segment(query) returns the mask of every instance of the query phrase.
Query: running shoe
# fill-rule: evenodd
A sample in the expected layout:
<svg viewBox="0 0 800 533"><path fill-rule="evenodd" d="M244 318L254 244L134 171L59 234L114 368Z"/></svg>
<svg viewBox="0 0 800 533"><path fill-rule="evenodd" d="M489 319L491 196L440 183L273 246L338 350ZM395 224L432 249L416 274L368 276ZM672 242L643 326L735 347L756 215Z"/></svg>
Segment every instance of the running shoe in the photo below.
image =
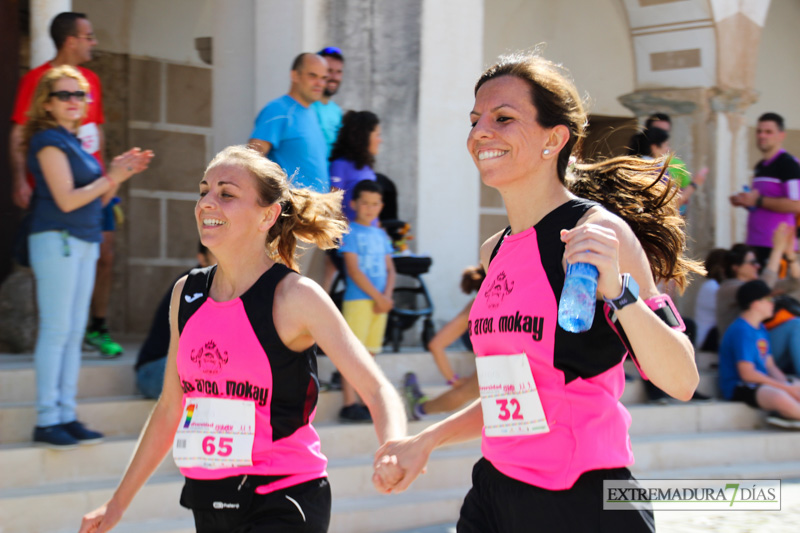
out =
<svg viewBox="0 0 800 533"><path fill-rule="evenodd" d="M800 420L789 419L778 415L771 415L766 417L766 422L772 425L786 429L800 429Z"/></svg>
<svg viewBox="0 0 800 533"><path fill-rule="evenodd" d="M339 420L344 423L369 423L373 421L368 410L365 406L358 404L351 404L353 405L346 406L341 409L339 415Z"/></svg>
<svg viewBox="0 0 800 533"><path fill-rule="evenodd" d="M105 436L102 433L88 429L79 421L75 420L75 421L68 423L62 425L63 429L76 440L77 440L79 444L94 444L102 442Z"/></svg>
<svg viewBox="0 0 800 533"><path fill-rule="evenodd" d="M101 357L108 358L114 358L123 354L123 349L121 345L112 340L107 330L96 330L94 331L87 331L85 337L85 343L99 350Z"/></svg>
<svg viewBox="0 0 800 533"><path fill-rule="evenodd" d="M419 412L416 408L418 404L425 402L427 398L420 389L416 375L412 372L409 372L404 375L403 384L403 394L409 418L412 420L420 420Z"/></svg>
<svg viewBox="0 0 800 533"><path fill-rule="evenodd" d="M697 402L709 402L713 401L713 398L709 396L699 392L695 391L690 401Z"/></svg>
<svg viewBox="0 0 800 533"><path fill-rule="evenodd" d="M77 448L80 442L67 432L62 424L56 424L49 426L37 426L34 428L33 439L34 443L39 446L43 446L57 450L67 450Z"/></svg>

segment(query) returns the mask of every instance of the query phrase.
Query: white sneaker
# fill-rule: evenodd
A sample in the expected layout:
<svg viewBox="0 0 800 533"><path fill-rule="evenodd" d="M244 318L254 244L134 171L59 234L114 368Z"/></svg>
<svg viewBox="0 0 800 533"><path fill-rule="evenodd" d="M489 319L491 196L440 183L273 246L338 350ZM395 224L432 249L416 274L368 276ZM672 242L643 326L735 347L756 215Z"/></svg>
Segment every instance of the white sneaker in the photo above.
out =
<svg viewBox="0 0 800 533"><path fill-rule="evenodd" d="M786 429L800 429L800 420L789 419L776 415L771 415L766 418L766 422L769 424Z"/></svg>

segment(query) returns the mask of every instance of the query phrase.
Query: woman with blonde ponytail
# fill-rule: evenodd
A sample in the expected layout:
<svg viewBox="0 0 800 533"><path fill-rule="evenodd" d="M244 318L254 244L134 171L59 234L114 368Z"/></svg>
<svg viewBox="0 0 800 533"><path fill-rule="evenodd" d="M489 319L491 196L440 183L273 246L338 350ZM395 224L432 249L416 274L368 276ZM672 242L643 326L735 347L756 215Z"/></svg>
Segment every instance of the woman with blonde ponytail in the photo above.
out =
<svg viewBox="0 0 800 533"><path fill-rule="evenodd" d="M536 55L507 56L485 71L476 84L467 146L484 184L500 191L511 225L488 240L480 250L486 278L470 311L470 334L476 358L481 400L415 436L385 444L375 457L397 459L392 479L378 472L373 479L380 490L403 491L423 469L433 448L481 436L483 457L473 468L473 487L464 500L457 528L458 532L609 531L643 532L655 529L652 510L640 507L626 511L603 511L605 481L638 486L627 467L634 463L628 430L631 417L619 400L625 387L623 361L629 352L637 361L643 373L659 387L680 400L690 399L699 379L690 340L679 331L682 322L666 296L658 294L657 279L685 284L686 273L700 269L698 264L683 257L685 240L674 200L674 186L663 178L658 163L622 158L591 164L569 164L585 134L587 116L576 88L560 67ZM595 314L589 330L573 334L557 325L558 304L564 285L566 264L591 263L598 271Z"/></svg>
<svg viewBox="0 0 800 533"><path fill-rule="evenodd" d="M318 435L312 426L319 390L315 346L320 346L346 378L354 384L370 410L380 444L406 435L405 413L398 394L354 336L331 301L318 285L293 271L298 241L330 249L346 229L339 193L321 194L291 187L282 168L245 146L225 148L211 161L201 182L195 216L201 241L217 257L218 265L194 270L175 284L170 312L172 334L162 393L143 431L137 450L117 490L107 504L84 517L81 532L108 531L117 523L139 489L170 450L186 480L180 503L193 510L197 532L260 531L326 532L330 518L331 494Z"/></svg>

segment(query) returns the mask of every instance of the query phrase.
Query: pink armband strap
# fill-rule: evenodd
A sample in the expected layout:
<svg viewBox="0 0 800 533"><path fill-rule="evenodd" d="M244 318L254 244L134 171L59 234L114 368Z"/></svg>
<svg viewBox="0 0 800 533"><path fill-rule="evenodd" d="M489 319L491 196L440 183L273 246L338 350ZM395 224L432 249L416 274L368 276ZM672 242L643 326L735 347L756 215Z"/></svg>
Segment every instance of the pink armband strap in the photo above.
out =
<svg viewBox="0 0 800 533"><path fill-rule="evenodd" d="M643 301L658 317L672 328L682 332L686 329L685 325L669 295L663 294ZM627 336L617 318L615 311L608 304L604 304L604 312L607 322L621 340L631 358L634 362L643 378L648 379L646 375L641 368L628 340Z"/></svg>
<svg viewBox="0 0 800 533"><path fill-rule="evenodd" d="M670 296L666 294L662 294L644 301L653 312L672 328L682 332L687 329Z"/></svg>

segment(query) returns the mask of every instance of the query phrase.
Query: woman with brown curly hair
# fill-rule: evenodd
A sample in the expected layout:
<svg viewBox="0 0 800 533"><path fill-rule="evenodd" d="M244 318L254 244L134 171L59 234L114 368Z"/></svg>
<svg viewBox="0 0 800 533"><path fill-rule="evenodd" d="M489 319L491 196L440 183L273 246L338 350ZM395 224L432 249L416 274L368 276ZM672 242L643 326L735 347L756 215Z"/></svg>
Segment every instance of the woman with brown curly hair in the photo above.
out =
<svg viewBox="0 0 800 533"><path fill-rule="evenodd" d="M623 361L629 351L653 383L680 400L690 399L699 379L690 340L674 327L682 323L667 298L657 293L656 280L673 280L682 287L689 271L702 269L683 257L685 238L670 182L662 182L660 164L625 157L588 165L576 164L573 175L566 174L570 157L579 155L578 145L585 135L587 116L575 87L558 66L534 54L503 57L477 81L467 146L485 184L501 192L511 225L484 243L480 257L488 275L470 312L470 333L476 357L481 399L416 436L383 445L375 458L396 457L398 468L375 473L374 482L383 491L403 491L423 469L433 448L481 436L483 457L473 468L473 487L465 499L458 524L459 532L596 531L653 531L653 510L639 509L626 512L603 512L603 482L607 480L636 484L627 467L634 463L628 430L631 418L620 400L625 384ZM556 317L567 263L590 263L598 269L596 312L590 330L573 334L559 327Z"/></svg>
<svg viewBox="0 0 800 533"><path fill-rule="evenodd" d="M348 111L343 117L341 126L330 156L331 163L330 167L331 187L344 191L342 203L344 213L348 220L354 220L356 214L350 204L352 197L352 192L356 184L363 180L377 181L373 166L382 141L381 134L381 126L377 115L369 111Z"/></svg>
<svg viewBox="0 0 800 533"><path fill-rule="evenodd" d="M319 391L316 358L318 344L356 388L369 407L380 443L405 435L406 421L398 394L351 332L328 296L314 283L294 272L296 240L330 249L347 228L340 213L341 193L321 193L290 187L282 168L250 149L238 145L223 150L211 161L200 183L195 215L201 241L219 260L216 266L193 270L174 286L170 315L172 333L162 393L142 433L137 450L117 490L106 505L85 516L81 532L107 531L116 524L138 491L169 451L186 479L180 503L193 510L197 532L262 531L327 532L330 515L331 494L318 435L312 425Z"/></svg>
<svg viewBox="0 0 800 533"><path fill-rule="evenodd" d="M147 168L153 152L134 149L114 158L105 174L97 160L83 149L76 133L86 112L89 83L78 70L68 65L47 70L36 87L23 136L27 152L27 166L35 180L31 211L29 245L31 266L36 280L39 326L34 356L37 386L37 423L32 437L35 443L53 448L64 449L102 441L103 434L86 428L77 420L76 398L81 359L81 344L88 317L97 260L102 239L102 205L113 197L120 184Z"/></svg>

